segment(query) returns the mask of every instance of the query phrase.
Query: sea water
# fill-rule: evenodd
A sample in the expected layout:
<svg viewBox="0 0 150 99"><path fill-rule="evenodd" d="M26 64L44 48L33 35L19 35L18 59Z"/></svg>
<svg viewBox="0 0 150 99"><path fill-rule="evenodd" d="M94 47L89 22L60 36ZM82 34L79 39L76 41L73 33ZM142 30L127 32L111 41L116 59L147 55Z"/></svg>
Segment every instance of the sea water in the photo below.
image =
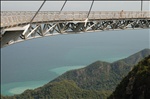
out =
<svg viewBox="0 0 150 99"><path fill-rule="evenodd" d="M106 61L109 62L113 62L120 59L125 58L145 48L149 48L150 44L149 35L149 28L144 30L133 30L115 31L111 31L97 32L78 34L62 35L47 37L36 39L31 40L15 44L1 49L1 86L1 93L4 95L10 95L22 93L25 89L33 89L43 85L69 70L75 69L82 68L98 60Z"/></svg>

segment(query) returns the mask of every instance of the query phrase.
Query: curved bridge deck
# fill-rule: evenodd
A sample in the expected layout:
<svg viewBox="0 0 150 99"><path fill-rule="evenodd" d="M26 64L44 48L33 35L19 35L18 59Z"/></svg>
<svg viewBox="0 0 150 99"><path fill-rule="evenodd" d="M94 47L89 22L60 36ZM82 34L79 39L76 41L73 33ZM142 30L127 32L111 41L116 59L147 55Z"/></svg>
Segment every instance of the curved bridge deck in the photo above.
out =
<svg viewBox="0 0 150 99"><path fill-rule="evenodd" d="M56 12L49 12L43 11L45 12L39 12L39 13L35 18L31 24L29 24L30 20L31 20L35 13L36 12L14 12L4 11L6 12L1 12L1 33L0 37L1 47L7 46L15 43L35 38L60 34L70 34L74 33L91 32L97 31L112 30L116 30L123 29L121 30L128 29L137 29L150 28L150 12L142 11L144 12L138 11L117 11L101 12L95 11L97 12L91 12L89 17L87 20L87 16L88 12L60 12L62 13Z"/></svg>
<svg viewBox="0 0 150 99"><path fill-rule="evenodd" d="M86 11L82 11L78 12L76 11L72 12L70 11L58 13L60 12L58 12L42 11L38 13L38 14L33 21L33 23L43 23L50 22L67 21L84 21L87 17L88 12ZM89 16L89 20L93 21L94 20L106 20L123 19L133 19L150 18L150 12L148 11L142 11L144 12L138 11L92 11ZM13 12L9 11L2 11L1 14L1 28L6 28L13 27L21 25L28 24L36 12L32 11L20 11L22 12L17 11Z"/></svg>

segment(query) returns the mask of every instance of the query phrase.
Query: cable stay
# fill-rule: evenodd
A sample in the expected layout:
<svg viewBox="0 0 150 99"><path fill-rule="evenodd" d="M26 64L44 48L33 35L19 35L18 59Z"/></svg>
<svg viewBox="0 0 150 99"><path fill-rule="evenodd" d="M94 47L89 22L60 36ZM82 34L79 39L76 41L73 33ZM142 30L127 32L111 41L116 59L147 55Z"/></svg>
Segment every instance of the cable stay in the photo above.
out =
<svg viewBox="0 0 150 99"><path fill-rule="evenodd" d="M143 0L141 0L141 11L143 11Z"/></svg>
<svg viewBox="0 0 150 99"><path fill-rule="evenodd" d="M94 2L94 0L93 0L90 7L89 11L87 15L87 17L84 22L85 22L84 26L86 27L87 22L89 18L90 13L92 9Z"/></svg>
<svg viewBox="0 0 150 99"><path fill-rule="evenodd" d="M67 0L65 0L65 1L62 7L59 12L60 13L61 13L63 9L66 4Z"/></svg>
<svg viewBox="0 0 150 99"><path fill-rule="evenodd" d="M90 7L87 17L88 19L89 16L94 3L94 0L93 0Z"/></svg>
<svg viewBox="0 0 150 99"><path fill-rule="evenodd" d="M34 16L32 18L27 26L25 26L25 30L22 34L23 38L26 38L24 36L27 31L30 27L30 26L34 19L37 15L41 9L44 5L46 1L47 0L44 0L40 7L39 8L36 12ZM47 30L44 34L46 34L48 32L54 27L58 24L60 23L57 23L53 25L52 24L51 28ZM65 5L67 1L68 0L65 0L65 1L59 12L59 14L60 14L65 6ZM31 33L30 32L30 34L31 34Z"/></svg>
<svg viewBox="0 0 150 99"><path fill-rule="evenodd" d="M36 12L35 14L30 21L30 25L34 19L43 6L45 4L46 0L44 0L40 7L39 8Z"/></svg>
<svg viewBox="0 0 150 99"><path fill-rule="evenodd" d="M29 23L29 24L23 27L24 29L23 33L21 34L21 38L27 39L26 38L25 34L27 33L29 28L30 28L32 22L36 16L43 6L45 4L46 0L44 0L42 4L41 5L32 18ZM30 33L26 36L30 36L28 35L32 33L32 32Z"/></svg>

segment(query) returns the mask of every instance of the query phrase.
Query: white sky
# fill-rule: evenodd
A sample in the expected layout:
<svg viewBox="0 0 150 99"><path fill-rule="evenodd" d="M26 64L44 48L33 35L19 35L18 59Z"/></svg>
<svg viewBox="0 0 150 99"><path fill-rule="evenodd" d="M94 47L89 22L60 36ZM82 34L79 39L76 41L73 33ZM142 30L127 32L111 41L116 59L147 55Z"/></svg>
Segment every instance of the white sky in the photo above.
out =
<svg viewBox="0 0 150 99"><path fill-rule="evenodd" d="M139 1L95 1L93 6L92 11L118 11L122 10L129 11L140 11L141 7L141 2ZM36 11L39 7L43 1L1 1L1 10L4 11ZM64 7L63 11L88 11L91 3L93 1L68 1L66 4L65 9ZM42 9L40 10L47 11L59 11L62 6L64 2L65 1L46 1L46 2ZM150 11L150 1L144 1L143 4L143 10L146 11Z"/></svg>

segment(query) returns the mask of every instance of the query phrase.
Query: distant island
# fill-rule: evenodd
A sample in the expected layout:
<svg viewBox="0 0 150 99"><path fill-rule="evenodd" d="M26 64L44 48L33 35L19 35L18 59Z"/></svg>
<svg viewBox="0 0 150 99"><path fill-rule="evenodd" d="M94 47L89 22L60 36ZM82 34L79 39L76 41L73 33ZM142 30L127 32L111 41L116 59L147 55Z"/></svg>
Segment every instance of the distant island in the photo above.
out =
<svg viewBox="0 0 150 99"><path fill-rule="evenodd" d="M150 75L150 68L149 70L150 62L150 56L148 57L146 56L150 55L150 49L145 49L132 55L124 59L119 60L115 62L111 63L101 61L97 61L91 64L86 67L79 69L68 71L45 85L34 90L26 90L26 91L19 95L9 96L2 96L1 94L1 99L107 99L108 96L109 98L110 99L127 99L123 97L131 97L130 99L134 99L131 96L133 92L130 90L128 90L132 92L127 96L125 95L121 96L119 96L119 91L117 90L123 90L121 92L125 91L125 87L120 87L123 86L127 86L126 82L130 80L126 79L131 77L128 76L132 73L136 75L135 71L135 69L138 74L143 73L140 77L143 75L146 77L150 77L146 75ZM147 82L147 81L145 77L144 80L143 81ZM124 80L121 82L122 78ZM128 82L128 86L129 84L131 82ZM117 87L118 83L120 85ZM138 98L141 99L145 99L143 98ZM121 97L121 98L117 98L119 97ZM147 99L149 98L144 98Z"/></svg>

